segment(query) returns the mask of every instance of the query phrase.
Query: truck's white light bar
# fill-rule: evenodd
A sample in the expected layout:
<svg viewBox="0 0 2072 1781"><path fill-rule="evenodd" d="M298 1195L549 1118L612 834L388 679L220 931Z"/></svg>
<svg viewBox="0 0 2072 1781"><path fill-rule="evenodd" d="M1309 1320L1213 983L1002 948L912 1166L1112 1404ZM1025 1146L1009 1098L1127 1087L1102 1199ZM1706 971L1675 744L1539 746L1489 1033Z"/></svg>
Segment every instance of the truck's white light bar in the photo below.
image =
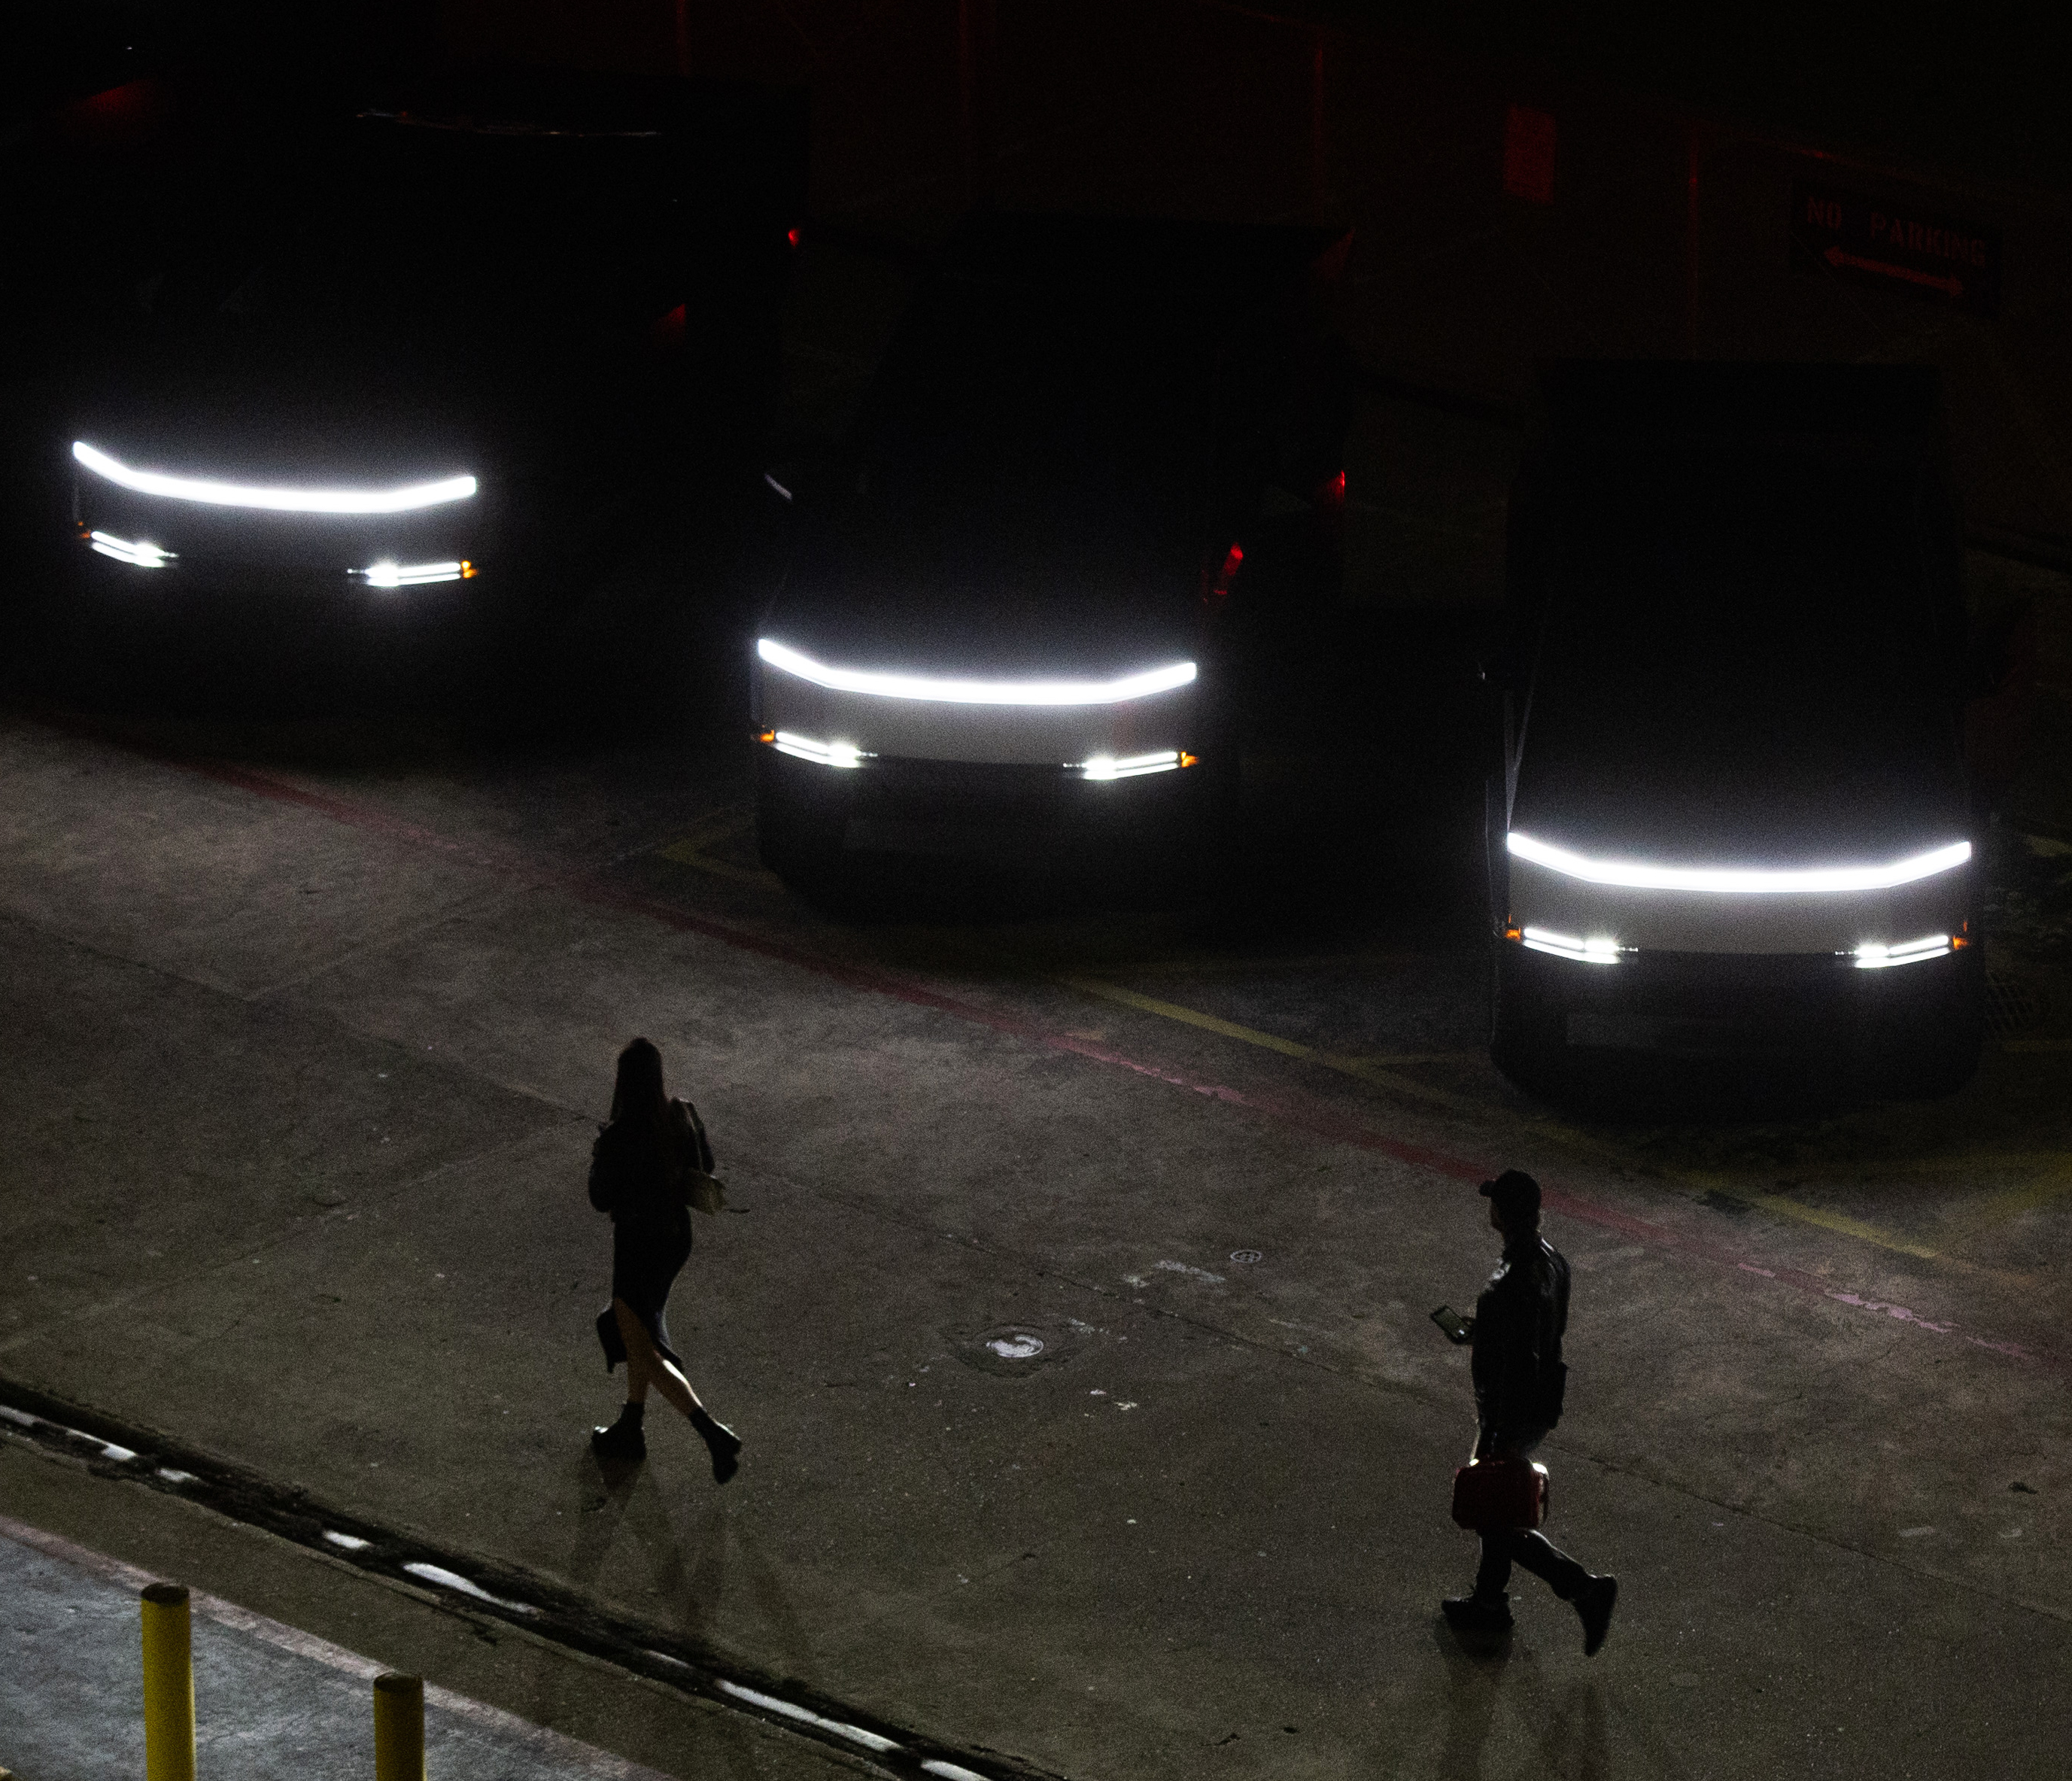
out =
<svg viewBox="0 0 2072 1781"><path fill-rule="evenodd" d="M1597 965L1614 965L1620 962L1621 953L1631 948L1622 948L1615 939L1601 936L1575 937L1530 926L1523 928L1520 938L1526 948L1577 961Z"/></svg>
<svg viewBox="0 0 2072 1781"><path fill-rule="evenodd" d="M1909 883L1961 866L1971 859L1971 843L1963 841L1894 862L1873 865L1778 870L1705 866L1679 867L1626 860L1594 860L1513 831L1507 837L1507 850L1515 857L1588 882L1623 887L1717 893L1762 894L1833 893L1881 890Z"/></svg>
<svg viewBox="0 0 2072 1781"><path fill-rule="evenodd" d="M1178 750L1127 757L1095 756L1084 762L1081 769L1083 778L1092 780L1113 780L1178 769L1182 759Z"/></svg>
<svg viewBox="0 0 2072 1781"><path fill-rule="evenodd" d="M383 561L352 573L372 587L390 589L447 582L472 578L475 572L473 563L463 561L400 566L392 561Z"/></svg>
<svg viewBox="0 0 2072 1781"><path fill-rule="evenodd" d="M767 739L779 752L823 765L839 768L856 768L872 755L848 742L840 741L822 742L779 730L769 734Z"/></svg>
<svg viewBox="0 0 2072 1781"><path fill-rule="evenodd" d="M1888 945L1867 941L1856 948L1853 956L1856 969L1884 969L1947 955L1953 950L1951 936L1934 935L1901 944Z"/></svg>
<svg viewBox="0 0 2072 1781"><path fill-rule="evenodd" d="M84 442L74 442L72 454L80 464L107 479L138 493L219 506L280 512L345 515L384 514L409 511L471 497L477 492L476 478L464 475L426 483L381 488L348 489L241 485L132 469Z"/></svg>
<svg viewBox="0 0 2072 1781"><path fill-rule="evenodd" d="M97 530L88 535L89 547L95 552L132 566L149 569L163 568L177 554L147 542L127 541Z"/></svg>
<svg viewBox="0 0 2072 1781"><path fill-rule="evenodd" d="M771 640L763 638L757 644L758 656L766 664L832 690L904 699L973 705L1066 706L1121 702L1172 689L1194 682L1198 672L1194 661L1180 662L1108 681L979 681L845 669L824 665Z"/></svg>

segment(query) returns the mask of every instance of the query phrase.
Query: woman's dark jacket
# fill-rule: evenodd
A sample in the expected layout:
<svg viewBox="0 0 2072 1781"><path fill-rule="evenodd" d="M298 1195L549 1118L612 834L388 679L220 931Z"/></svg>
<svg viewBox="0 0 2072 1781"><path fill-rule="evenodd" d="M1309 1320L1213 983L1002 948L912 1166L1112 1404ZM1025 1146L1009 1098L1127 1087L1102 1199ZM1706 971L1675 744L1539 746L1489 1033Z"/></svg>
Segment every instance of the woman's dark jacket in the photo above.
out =
<svg viewBox="0 0 2072 1781"><path fill-rule="evenodd" d="M673 1361L662 1313L670 1289L693 1245L687 1188L693 1170L710 1173L713 1158L701 1121L689 1102L676 1099L662 1122L621 1118L602 1127L594 1146L587 1191L593 1207L611 1215L614 1228L612 1292L639 1316L658 1350ZM625 1359L623 1341L614 1312L608 1306L596 1322L609 1368Z"/></svg>

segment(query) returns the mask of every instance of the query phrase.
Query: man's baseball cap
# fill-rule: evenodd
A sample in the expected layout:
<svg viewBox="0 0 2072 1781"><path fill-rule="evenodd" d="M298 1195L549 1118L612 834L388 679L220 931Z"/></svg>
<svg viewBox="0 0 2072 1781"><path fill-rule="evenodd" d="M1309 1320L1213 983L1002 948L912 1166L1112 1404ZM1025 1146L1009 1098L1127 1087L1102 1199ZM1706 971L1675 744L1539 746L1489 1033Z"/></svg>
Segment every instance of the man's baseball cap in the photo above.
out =
<svg viewBox="0 0 2072 1781"><path fill-rule="evenodd" d="M1490 1199L1498 1211L1507 1216L1521 1211L1536 1213L1541 1207L1541 1190L1534 1177L1515 1169L1505 1170L1494 1179L1483 1182L1478 1189L1480 1195Z"/></svg>

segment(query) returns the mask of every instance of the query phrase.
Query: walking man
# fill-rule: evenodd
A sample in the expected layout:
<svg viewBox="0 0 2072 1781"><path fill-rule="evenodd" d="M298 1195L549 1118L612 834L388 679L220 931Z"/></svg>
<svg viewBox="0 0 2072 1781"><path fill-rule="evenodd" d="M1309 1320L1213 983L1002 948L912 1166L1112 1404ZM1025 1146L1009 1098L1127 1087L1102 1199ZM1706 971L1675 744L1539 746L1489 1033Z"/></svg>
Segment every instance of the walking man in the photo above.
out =
<svg viewBox="0 0 2072 1781"><path fill-rule="evenodd" d="M1540 1188L1532 1176L1513 1169L1479 1187L1490 1203L1490 1222L1503 1239L1503 1259L1479 1297L1470 1330L1472 1376L1478 1419L1474 1458L1528 1458L1559 1418L1566 1368L1560 1355L1569 1296L1569 1268L1563 1257L1540 1235ZM1514 1562L1544 1579L1558 1597L1574 1606L1582 1622L1585 1656L1593 1656L1604 1643L1618 1594L1617 1579L1610 1575L1593 1575L1536 1532L1515 1528L1482 1529L1480 1565L1472 1594L1443 1602L1445 1616L1457 1631L1494 1633L1512 1626L1507 1588Z"/></svg>

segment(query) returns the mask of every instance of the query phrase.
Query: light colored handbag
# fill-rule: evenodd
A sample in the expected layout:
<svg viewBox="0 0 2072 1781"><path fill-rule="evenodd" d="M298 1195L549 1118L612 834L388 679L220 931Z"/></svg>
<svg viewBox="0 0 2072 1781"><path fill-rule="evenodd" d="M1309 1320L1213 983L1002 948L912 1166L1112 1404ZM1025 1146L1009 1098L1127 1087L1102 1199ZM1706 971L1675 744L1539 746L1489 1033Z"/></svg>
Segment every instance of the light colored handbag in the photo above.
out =
<svg viewBox="0 0 2072 1781"><path fill-rule="evenodd" d="M693 1209L709 1215L716 1215L726 1207L724 1183L694 1164L684 1169L681 1186L686 1203ZM693 1105L679 1096L672 1100L672 1109L694 1141L695 1154L709 1159L713 1154L702 1123Z"/></svg>

